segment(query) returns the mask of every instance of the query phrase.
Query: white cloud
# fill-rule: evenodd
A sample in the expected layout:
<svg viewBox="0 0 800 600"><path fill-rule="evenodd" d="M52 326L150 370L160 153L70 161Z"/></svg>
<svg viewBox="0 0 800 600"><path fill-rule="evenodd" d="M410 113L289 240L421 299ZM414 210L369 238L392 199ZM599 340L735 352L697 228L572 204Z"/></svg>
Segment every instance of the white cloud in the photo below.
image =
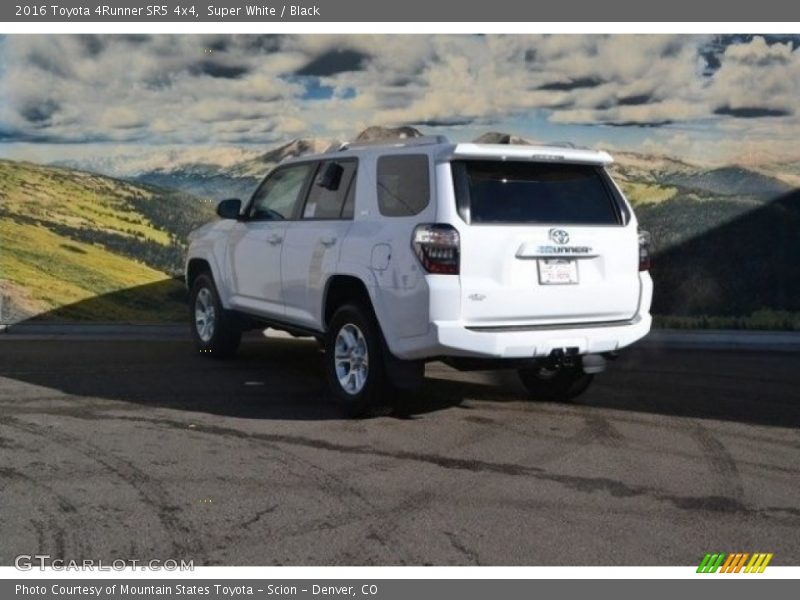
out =
<svg viewBox="0 0 800 600"><path fill-rule="evenodd" d="M726 108L735 110L748 109L763 109L767 112L795 114L800 96L800 49L793 51L790 43L774 43L769 45L763 37L756 37L748 43L735 44L727 47L721 57L721 66L714 76L708 91L710 100L718 108Z"/></svg>
<svg viewBox="0 0 800 600"><path fill-rule="evenodd" d="M221 35L94 36L26 35L5 38L0 82L9 100L0 106L1 129L20 138L60 141L107 140L172 144L268 144L296 136L347 137L366 125L432 122L489 126L540 114L554 124L689 124L719 133L701 138L711 145L716 139L788 140L800 134L796 110L800 93L800 50L759 37L720 42L719 67L709 76L703 56L708 36L652 35L551 35L543 36L371 35L245 36ZM324 75L313 81L321 98L296 73L312 64ZM675 149L689 144L675 141ZM337 68L336 60L350 62Z"/></svg>

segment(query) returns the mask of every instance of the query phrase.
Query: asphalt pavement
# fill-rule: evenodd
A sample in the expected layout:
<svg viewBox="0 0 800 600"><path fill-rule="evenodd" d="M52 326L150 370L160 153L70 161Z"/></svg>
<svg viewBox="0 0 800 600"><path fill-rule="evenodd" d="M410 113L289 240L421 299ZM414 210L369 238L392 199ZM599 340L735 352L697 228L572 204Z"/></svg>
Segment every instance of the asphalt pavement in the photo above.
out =
<svg viewBox="0 0 800 600"><path fill-rule="evenodd" d="M677 348L646 343L623 354L575 405L529 402L513 372L458 372L438 363L428 365L426 387L367 420L346 420L325 397L319 348L310 340L249 338L237 359L221 362L198 355L183 339L123 340L47 339L10 336L0 339L0 565L10 565L18 554L46 554L65 559L186 559L198 565L696 565L706 552L773 552L773 565L800 565L800 355L790 352Z"/></svg>

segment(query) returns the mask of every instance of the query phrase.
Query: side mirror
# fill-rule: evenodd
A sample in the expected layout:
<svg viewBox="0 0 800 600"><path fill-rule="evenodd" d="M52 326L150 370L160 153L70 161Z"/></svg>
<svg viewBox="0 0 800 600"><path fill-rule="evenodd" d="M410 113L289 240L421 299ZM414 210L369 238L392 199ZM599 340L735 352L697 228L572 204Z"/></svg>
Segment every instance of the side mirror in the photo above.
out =
<svg viewBox="0 0 800 600"><path fill-rule="evenodd" d="M216 210L218 216L224 219L239 219L242 203L240 199L232 198L230 199L225 199L218 203Z"/></svg>
<svg viewBox="0 0 800 600"><path fill-rule="evenodd" d="M344 168L339 164L335 162L329 162L318 176L316 180L315 185L331 191L335 191L338 190L344 171Z"/></svg>

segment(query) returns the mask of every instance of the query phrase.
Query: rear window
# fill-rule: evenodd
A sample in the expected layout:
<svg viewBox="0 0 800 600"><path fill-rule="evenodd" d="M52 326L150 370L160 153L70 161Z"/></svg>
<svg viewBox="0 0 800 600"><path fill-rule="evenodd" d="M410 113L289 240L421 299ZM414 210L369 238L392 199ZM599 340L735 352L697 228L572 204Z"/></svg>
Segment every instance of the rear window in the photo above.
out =
<svg viewBox="0 0 800 600"><path fill-rule="evenodd" d="M377 162L377 187L379 211L382 215L392 217L410 216L418 214L428 205L430 193L428 159L427 155L387 155L379 158Z"/></svg>
<svg viewBox="0 0 800 600"><path fill-rule="evenodd" d="M595 225L618 224L619 218L615 200L605 180L601 168L590 165L525 162L475 161L453 161L452 166L457 201L460 214L468 223L547 224L580 224Z"/></svg>

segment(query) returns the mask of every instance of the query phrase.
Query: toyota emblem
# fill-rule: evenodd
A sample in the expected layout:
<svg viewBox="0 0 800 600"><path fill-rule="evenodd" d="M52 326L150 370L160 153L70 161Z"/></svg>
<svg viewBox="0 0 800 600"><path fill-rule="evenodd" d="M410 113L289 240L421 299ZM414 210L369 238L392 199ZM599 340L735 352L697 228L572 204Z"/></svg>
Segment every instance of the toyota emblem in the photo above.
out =
<svg viewBox="0 0 800 600"><path fill-rule="evenodd" d="M557 244L563 245L569 243L569 234L565 230L559 229L553 229L549 230L549 238Z"/></svg>

